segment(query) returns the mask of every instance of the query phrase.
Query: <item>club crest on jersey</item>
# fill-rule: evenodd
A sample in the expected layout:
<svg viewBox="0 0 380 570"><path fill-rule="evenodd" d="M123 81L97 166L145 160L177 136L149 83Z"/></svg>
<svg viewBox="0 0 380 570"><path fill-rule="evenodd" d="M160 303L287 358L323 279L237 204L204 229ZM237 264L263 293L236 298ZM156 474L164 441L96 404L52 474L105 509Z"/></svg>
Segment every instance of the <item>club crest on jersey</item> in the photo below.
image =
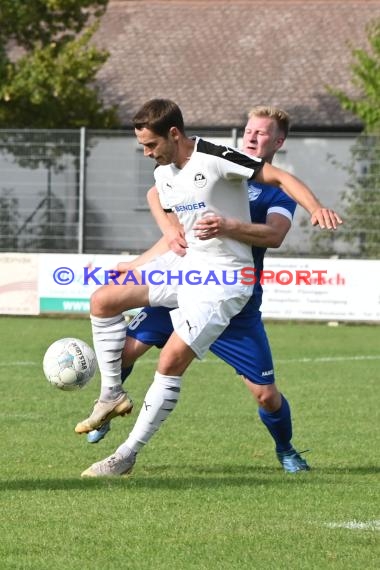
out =
<svg viewBox="0 0 380 570"><path fill-rule="evenodd" d="M249 201L255 201L262 192L262 189L260 189L252 187L248 187L248 193Z"/></svg>
<svg viewBox="0 0 380 570"><path fill-rule="evenodd" d="M196 173L194 177L194 183L197 188L202 188L207 184L207 180L203 173Z"/></svg>

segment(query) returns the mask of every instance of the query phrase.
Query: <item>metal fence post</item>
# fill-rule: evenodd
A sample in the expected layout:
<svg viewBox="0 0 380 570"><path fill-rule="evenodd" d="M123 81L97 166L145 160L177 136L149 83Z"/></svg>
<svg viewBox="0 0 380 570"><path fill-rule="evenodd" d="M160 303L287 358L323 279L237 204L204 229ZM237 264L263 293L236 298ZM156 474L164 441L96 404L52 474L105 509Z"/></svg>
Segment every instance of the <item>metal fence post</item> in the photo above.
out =
<svg viewBox="0 0 380 570"><path fill-rule="evenodd" d="M232 128L231 130L232 146L235 148L237 148L238 144L238 129L236 128Z"/></svg>
<svg viewBox="0 0 380 570"><path fill-rule="evenodd" d="M85 191L86 169L86 128L81 126L80 133L80 149L79 172L79 193L78 216L78 253L83 254L84 244L85 205Z"/></svg>

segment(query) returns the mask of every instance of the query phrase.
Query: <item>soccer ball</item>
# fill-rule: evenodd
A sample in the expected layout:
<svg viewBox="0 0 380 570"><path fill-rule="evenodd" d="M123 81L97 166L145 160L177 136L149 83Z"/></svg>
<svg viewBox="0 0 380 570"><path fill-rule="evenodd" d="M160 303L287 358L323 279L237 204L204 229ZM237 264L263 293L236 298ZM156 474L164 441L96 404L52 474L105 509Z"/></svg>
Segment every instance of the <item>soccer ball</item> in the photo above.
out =
<svg viewBox="0 0 380 570"><path fill-rule="evenodd" d="M97 367L96 355L92 348L82 340L75 338L64 338L56 341L50 345L45 354L43 360L43 370L46 378L50 384L62 390L70 391L82 388L88 383L95 374Z"/></svg>

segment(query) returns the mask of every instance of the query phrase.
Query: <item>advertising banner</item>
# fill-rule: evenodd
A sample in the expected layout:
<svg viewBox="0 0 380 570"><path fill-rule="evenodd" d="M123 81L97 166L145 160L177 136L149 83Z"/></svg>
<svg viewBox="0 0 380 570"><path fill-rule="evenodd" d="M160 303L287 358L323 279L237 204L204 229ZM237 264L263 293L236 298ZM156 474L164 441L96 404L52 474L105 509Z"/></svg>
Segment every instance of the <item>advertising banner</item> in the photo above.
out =
<svg viewBox="0 0 380 570"><path fill-rule="evenodd" d="M380 260L311 259L281 258L267 258L265 262L265 271L263 277L264 299L262 307L263 316L267 318L339 321L380 321Z"/></svg>
<svg viewBox="0 0 380 570"><path fill-rule="evenodd" d="M41 313L89 313L89 300L92 292L107 280L107 271L111 271L119 261L129 261L135 257L130 255L97 255L85 254L81 255L73 254L39 254L39 300Z"/></svg>
<svg viewBox="0 0 380 570"><path fill-rule="evenodd" d="M10 253L2 253L0 256L0 314L27 315L35 315L39 314L38 284L38 258L37 254Z"/></svg>
<svg viewBox="0 0 380 570"><path fill-rule="evenodd" d="M269 258L265 259L265 268L262 276L246 268L242 273L248 284L252 284L254 279L260 279L264 290L262 309L264 318L270 319L380 322L380 260L311 259L291 258ZM100 285L112 279L112 271L118 262L132 260L135 256L131 255L51 254L31 254L5 253L0 255L0 313L30 315L42 313L88 314L90 294Z"/></svg>

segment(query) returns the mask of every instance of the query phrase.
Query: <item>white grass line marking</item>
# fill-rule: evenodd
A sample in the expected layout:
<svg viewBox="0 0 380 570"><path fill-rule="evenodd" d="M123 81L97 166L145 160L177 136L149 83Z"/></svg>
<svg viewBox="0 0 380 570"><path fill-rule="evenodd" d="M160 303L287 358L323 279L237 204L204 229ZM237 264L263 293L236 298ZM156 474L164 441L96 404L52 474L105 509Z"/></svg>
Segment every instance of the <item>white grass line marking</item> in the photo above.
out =
<svg viewBox="0 0 380 570"><path fill-rule="evenodd" d="M314 363L352 361L361 361L380 360L380 355L356 355L351 356L320 357L312 358L305 358L283 359L276 359L275 363ZM29 361L21 361L1 362L0 360L0 367L30 366L40 366L41 362ZM220 360L211 360L206 358L201 361L194 361L200 364L206 363L209 364L215 364L220 362ZM152 359L144 358L144 363L152 364L157 362L157 359ZM135 363L139 365L139 362Z"/></svg>
<svg viewBox="0 0 380 570"><path fill-rule="evenodd" d="M310 358L288 359L276 359L276 362L285 363L289 363L294 362L299 363L330 362L351 361L374 360L380 360L380 355L359 355L355 356L347 356L325 357Z"/></svg>
<svg viewBox="0 0 380 570"><path fill-rule="evenodd" d="M41 363L33 361L13 361L11 362L0 362L0 367L6 367L25 366L30 366L41 365Z"/></svg>
<svg viewBox="0 0 380 570"><path fill-rule="evenodd" d="M343 528L353 530L363 530L380 531L380 520L376 520L364 522L354 520L340 523L326 523L326 526L330 528Z"/></svg>
<svg viewBox="0 0 380 570"><path fill-rule="evenodd" d="M327 363L334 362L355 361L359 361L380 360L380 355L359 355L355 356L345 356L327 357L305 358L283 359L275 359L275 364L280 363L321 363L325 362ZM198 363L215 363L219 361L203 360Z"/></svg>

